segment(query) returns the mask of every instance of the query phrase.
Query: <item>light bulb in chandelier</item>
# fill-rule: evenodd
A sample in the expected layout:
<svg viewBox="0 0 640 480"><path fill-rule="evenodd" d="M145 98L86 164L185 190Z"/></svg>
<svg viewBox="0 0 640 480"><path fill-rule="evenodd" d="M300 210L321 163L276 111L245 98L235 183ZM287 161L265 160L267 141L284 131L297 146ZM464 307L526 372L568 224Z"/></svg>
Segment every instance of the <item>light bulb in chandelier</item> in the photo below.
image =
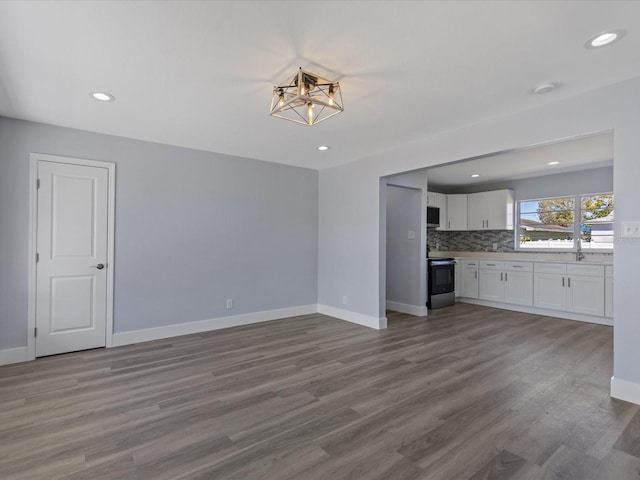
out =
<svg viewBox="0 0 640 480"><path fill-rule="evenodd" d="M328 92L329 100L328 102L330 106L333 106L335 102L334 101L334 94L335 94L333 85L332 84L329 88Z"/></svg>
<svg viewBox="0 0 640 480"><path fill-rule="evenodd" d="M314 109L313 111L314 106L312 103L308 103L307 106L307 111L308 123L309 125L313 124L314 114Z"/></svg>

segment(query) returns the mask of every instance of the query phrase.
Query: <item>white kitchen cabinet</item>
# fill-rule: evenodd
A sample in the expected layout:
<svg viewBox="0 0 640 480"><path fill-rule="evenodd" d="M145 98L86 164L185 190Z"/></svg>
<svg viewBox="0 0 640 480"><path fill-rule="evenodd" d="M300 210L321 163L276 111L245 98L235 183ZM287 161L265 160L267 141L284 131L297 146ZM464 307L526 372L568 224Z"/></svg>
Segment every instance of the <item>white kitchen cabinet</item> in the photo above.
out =
<svg viewBox="0 0 640 480"><path fill-rule="evenodd" d="M556 310L566 311L565 276L551 273L534 273L534 307Z"/></svg>
<svg viewBox="0 0 640 480"><path fill-rule="evenodd" d="M491 261L480 261L480 275L479 298L485 300L508 303L527 306L532 306L533 302L533 268L531 262L513 262Z"/></svg>
<svg viewBox="0 0 640 480"><path fill-rule="evenodd" d="M440 222L440 226L435 229L437 230L446 230L448 216L447 199L447 195L435 192L427 192L427 206L433 207L437 207L439 210Z"/></svg>
<svg viewBox="0 0 640 480"><path fill-rule="evenodd" d="M605 269L605 317L613 318L613 266L606 266Z"/></svg>
<svg viewBox="0 0 640 480"><path fill-rule="evenodd" d="M461 296L462 292L461 285L462 281L460 260L455 258L454 277L454 295L456 298Z"/></svg>
<svg viewBox="0 0 640 480"><path fill-rule="evenodd" d="M427 192L427 205L434 207L443 208L446 204L446 195L441 193L433 192Z"/></svg>
<svg viewBox="0 0 640 480"><path fill-rule="evenodd" d="M466 259L462 261L462 281L461 285L462 293L461 297L474 298L478 299L479 293L478 263L478 260L468 260Z"/></svg>
<svg viewBox="0 0 640 480"><path fill-rule="evenodd" d="M467 211L467 194L450 194L446 196L447 213L446 211L446 222L440 224L445 226L444 230L459 231L467 230L467 220L468 216Z"/></svg>
<svg viewBox="0 0 640 480"><path fill-rule="evenodd" d="M479 298L485 300L503 302L504 300L504 262L498 261L489 261L481 260L479 267Z"/></svg>
<svg viewBox="0 0 640 480"><path fill-rule="evenodd" d="M600 265L567 265L567 311L584 314L602 316L604 315L605 295L604 266Z"/></svg>
<svg viewBox="0 0 640 480"><path fill-rule="evenodd" d="M505 302L518 305L529 306L533 306L533 264L525 262L507 262L505 265Z"/></svg>
<svg viewBox="0 0 640 480"><path fill-rule="evenodd" d="M546 263L536 263L534 269L534 307L598 316L604 316L605 293L604 282L604 265L582 265Z"/></svg>
<svg viewBox="0 0 640 480"><path fill-rule="evenodd" d="M467 197L468 206L467 211L467 230L513 230L514 220L514 198L512 190L497 190L468 194Z"/></svg>

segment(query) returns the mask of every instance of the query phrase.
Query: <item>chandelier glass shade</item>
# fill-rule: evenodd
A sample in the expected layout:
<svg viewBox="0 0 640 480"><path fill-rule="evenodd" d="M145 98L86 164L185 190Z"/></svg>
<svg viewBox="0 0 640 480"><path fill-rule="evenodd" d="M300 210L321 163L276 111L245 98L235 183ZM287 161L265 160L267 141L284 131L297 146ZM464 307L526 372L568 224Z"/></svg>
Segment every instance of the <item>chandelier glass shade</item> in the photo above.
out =
<svg viewBox="0 0 640 480"><path fill-rule="evenodd" d="M274 87L271 105L270 115L310 126L321 122L343 111L341 90L339 82L334 82L313 73L300 69L288 84Z"/></svg>

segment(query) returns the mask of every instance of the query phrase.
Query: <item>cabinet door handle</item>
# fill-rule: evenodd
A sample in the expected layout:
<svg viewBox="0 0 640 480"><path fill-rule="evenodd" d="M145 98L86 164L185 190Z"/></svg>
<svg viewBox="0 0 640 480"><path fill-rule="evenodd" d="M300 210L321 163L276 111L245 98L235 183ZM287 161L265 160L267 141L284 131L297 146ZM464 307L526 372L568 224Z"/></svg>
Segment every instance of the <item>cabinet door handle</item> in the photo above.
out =
<svg viewBox="0 0 640 480"><path fill-rule="evenodd" d="M565 279L566 278L562 277L562 287L566 286L565 285Z"/></svg>
<svg viewBox="0 0 640 480"><path fill-rule="evenodd" d="M474 278L477 279L477 274L478 274L477 270L475 271L474 272Z"/></svg>
<svg viewBox="0 0 640 480"><path fill-rule="evenodd" d="M496 266L496 264L490 264L488 263L485 265L490 266Z"/></svg>
<svg viewBox="0 0 640 480"><path fill-rule="evenodd" d="M450 225L450 221L448 221L448 225L447 228L450 229L451 228Z"/></svg>
<svg viewBox="0 0 640 480"><path fill-rule="evenodd" d="M508 272L505 272L505 281L506 283L507 279Z"/></svg>
<svg viewBox="0 0 640 480"><path fill-rule="evenodd" d="M486 223L486 228L490 227L489 226L489 221L487 218Z"/></svg>
<svg viewBox="0 0 640 480"><path fill-rule="evenodd" d="M568 287L570 288L571 287L570 282L570 278L569 276L567 280L568 282Z"/></svg>

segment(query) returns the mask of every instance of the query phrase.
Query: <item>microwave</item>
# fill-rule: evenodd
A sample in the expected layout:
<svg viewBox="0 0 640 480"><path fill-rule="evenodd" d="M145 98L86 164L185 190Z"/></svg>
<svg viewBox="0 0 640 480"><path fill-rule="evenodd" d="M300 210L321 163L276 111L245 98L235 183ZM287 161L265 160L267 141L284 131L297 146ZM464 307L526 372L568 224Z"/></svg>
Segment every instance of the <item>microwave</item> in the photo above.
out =
<svg viewBox="0 0 640 480"><path fill-rule="evenodd" d="M440 227L440 209L437 207L433 207L427 206L427 227Z"/></svg>

